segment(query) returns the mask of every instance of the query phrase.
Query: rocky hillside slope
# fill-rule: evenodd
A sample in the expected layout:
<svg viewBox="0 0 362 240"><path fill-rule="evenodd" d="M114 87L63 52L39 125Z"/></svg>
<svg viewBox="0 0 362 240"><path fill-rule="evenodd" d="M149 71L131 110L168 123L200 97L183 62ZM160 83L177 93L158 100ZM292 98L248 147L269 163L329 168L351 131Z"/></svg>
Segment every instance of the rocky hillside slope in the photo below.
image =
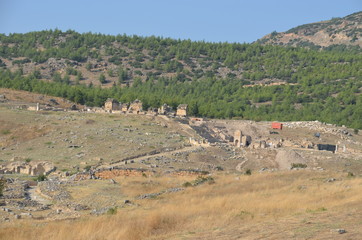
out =
<svg viewBox="0 0 362 240"><path fill-rule="evenodd" d="M108 97L124 103L138 99L142 101L144 109L157 108L166 103L176 109L179 104L188 104L188 115L213 118L239 118L243 119L288 121L293 120L315 120L358 128L362 128L361 122L362 86L362 57L360 48L330 48L322 51L298 47L252 44L195 42L190 40L177 40L159 37L145 37L120 35L116 36L69 31L65 32L56 29L39 32L31 32L24 34L0 34L0 87L27 91L64 98L78 104L90 106L102 106Z"/></svg>
<svg viewBox="0 0 362 240"><path fill-rule="evenodd" d="M284 32L273 32L258 40L259 43L268 44L279 45L302 46L312 46L327 47L333 45L353 45L362 47L362 11L340 18L333 18L330 20L307 24L296 27Z"/></svg>

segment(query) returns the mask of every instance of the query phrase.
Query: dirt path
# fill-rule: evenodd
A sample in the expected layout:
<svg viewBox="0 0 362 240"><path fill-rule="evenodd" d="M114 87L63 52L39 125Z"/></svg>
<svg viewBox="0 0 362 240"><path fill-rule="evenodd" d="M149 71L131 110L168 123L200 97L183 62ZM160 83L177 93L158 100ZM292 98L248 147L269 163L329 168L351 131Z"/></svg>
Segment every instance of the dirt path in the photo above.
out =
<svg viewBox="0 0 362 240"><path fill-rule="evenodd" d="M47 199L37 192L37 186L33 187L30 187L28 190L29 198L32 200L44 205L51 204L51 201Z"/></svg>
<svg viewBox="0 0 362 240"><path fill-rule="evenodd" d="M201 146L194 145L193 146L187 147L180 149L172 150L174 151L163 152L155 154L147 155L131 159L127 160L128 161L133 161L136 163L138 163L142 161L152 157L152 158L156 157L167 156L172 155L172 154L177 152L178 153L186 152L198 149ZM121 162L115 163L114 164L102 165L96 168L100 169L125 165L126 160ZM204 146L202 147L206 147L208 146Z"/></svg>

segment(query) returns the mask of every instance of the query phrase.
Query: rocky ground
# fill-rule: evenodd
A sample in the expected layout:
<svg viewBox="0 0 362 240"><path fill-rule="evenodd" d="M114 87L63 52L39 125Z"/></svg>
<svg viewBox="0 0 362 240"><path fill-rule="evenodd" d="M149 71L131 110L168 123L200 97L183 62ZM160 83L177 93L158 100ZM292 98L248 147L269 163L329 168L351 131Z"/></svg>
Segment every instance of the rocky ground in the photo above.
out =
<svg viewBox="0 0 362 240"><path fill-rule="evenodd" d="M271 122L260 122L229 120L203 120L199 121L170 119L163 116L130 115L90 113L67 111L30 111L14 108L6 102L0 105L1 120L0 133L0 166L14 166L12 174L0 174L6 181L0 215L0 222L11 222L28 219L46 221L78 218L84 216L102 215L121 209L139 209L144 200L161 199L182 192L189 186L195 186L209 181L215 175L230 175L259 174L282 171L331 172L359 178L362 174L362 135L353 129L317 122L285 122L282 130L271 129ZM45 163L55 168L46 173L45 181L35 174L26 174L21 168L39 162ZM249 135L252 141L248 147L235 147L233 143L234 132L239 129L243 135ZM339 150L335 152L318 150L318 144L339 145ZM337 181L331 173L330 182Z"/></svg>

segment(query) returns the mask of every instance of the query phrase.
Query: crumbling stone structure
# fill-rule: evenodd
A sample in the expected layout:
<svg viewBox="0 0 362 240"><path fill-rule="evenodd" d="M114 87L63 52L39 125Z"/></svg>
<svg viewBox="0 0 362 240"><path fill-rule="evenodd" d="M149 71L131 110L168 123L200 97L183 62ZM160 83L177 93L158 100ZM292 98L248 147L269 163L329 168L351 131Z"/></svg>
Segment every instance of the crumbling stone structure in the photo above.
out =
<svg viewBox="0 0 362 240"><path fill-rule="evenodd" d="M234 134L234 141L233 139L234 145L235 147L239 147L241 146L241 142L242 132L240 130L236 130Z"/></svg>
<svg viewBox="0 0 362 240"><path fill-rule="evenodd" d="M180 104L177 109L176 116L182 117L186 117L187 115L187 111L188 105L186 104Z"/></svg>
<svg viewBox="0 0 362 240"><path fill-rule="evenodd" d="M251 136L249 136L243 135L241 138L241 146L246 147L250 145L251 143Z"/></svg>
<svg viewBox="0 0 362 240"><path fill-rule="evenodd" d="M162 115L165 115L174 114L172 107L168 106L170 105L164 104L158 109L158 113Z"/></svg>
<svg viewBox="0 0 362 240"><path fill-rule="evenodd" d="M120 109L120 105L118 101L112 98L108 98L106 102L105 103L105 107L104 105L105 110L110 111L114 110L118 110Z"/></svg>
<svg viewBox="0 0 362 240"><path fill-rule="evenodd" d="M129 106L129 104L127 103L123 103L122 105L121 103L120 109L122 113L127 113Z"/></svg>
<svg viewBox="0 0 362 240"><path fill-rule="evenodd" d="M158 110L159 109L155 108L149 107L151 108L148 108L147 114L149 115L153 115L154 116L158 115Z"/></svg>
<svg viewBox="0 0 362 240"><path fill-rule="evenodd" d="M133 113L138 114L143 111L143 109L142 102L139 100L137 99L131 103L128 110L128 113Z"/></svg>
<svg viewBox="0 0 362 240"><path fill-rule="evenodd" d="M11 174L15 173L31 175L31 176L35 176L42 175L42 174L46 175L50 173L55 170L55 168L53 164L48 162L32 162L26 163L28 162L23 162L17 161L19 162L11 162L6 164L0 165L0 173L3 174Z"/></svg>
<svg viewBox="0 0 362 240"><path fill-rule="evenodd" d="M236 130L234 133L234 138L233 142L235 147L246 147L250 145L251 143L251 136L243 135L241 131L240 130Z"/></svg>
<svg viewBox="0 0 362 240"><path fill-rule="evenodd" d="M7 100L5 96L6 95L0 95L0 102L6 102Z"/></svg>

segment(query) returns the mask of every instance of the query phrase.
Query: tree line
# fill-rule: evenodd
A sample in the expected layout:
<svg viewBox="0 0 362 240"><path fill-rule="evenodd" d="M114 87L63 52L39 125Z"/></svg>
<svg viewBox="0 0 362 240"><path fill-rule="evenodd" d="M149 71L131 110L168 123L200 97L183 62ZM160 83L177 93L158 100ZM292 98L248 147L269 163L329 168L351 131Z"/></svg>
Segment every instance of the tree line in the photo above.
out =
<svg viewBox="0 0 362 240"><path fill-rule="evenodd" d="M23 34L0 35L0 58L11 60L20 67L18 71L10 71L4 62L0 60L0 86L63 97L75 102L92 106L101 106L108 97L113 97L122 102L130 102L137 98L144 102L145 107L157 107L166 103L176 108L178 104L185 103L189 105L189 110L192 115L214 118L231 118L261 120L318 120L362 129L362 94L362 57L360 48L337 46L316 50L312 49L254 44L196 42L189 40L178 40L151 36L146 37L119 35L115 36L87 33L82 34L72 31L48 30ZM64 75L54 71L51 81L44 81L40 71L36 69L30 74L24 76L21 67L31 63L41 63L51 58L71 60L85 66L88 71L92 70L91 61L106 61L111 65L118 66L116 70L110 68L98 76L99 82L105 83L107 76L118 76L119 81L111 88L105 89L96 86L82 84L83 74L71 67L67 67ZM272 86L248 86L262 81L267 85L275 80L282 81L286 85ZM72 75L75 76L76 82L70 81Z"/></svg>

